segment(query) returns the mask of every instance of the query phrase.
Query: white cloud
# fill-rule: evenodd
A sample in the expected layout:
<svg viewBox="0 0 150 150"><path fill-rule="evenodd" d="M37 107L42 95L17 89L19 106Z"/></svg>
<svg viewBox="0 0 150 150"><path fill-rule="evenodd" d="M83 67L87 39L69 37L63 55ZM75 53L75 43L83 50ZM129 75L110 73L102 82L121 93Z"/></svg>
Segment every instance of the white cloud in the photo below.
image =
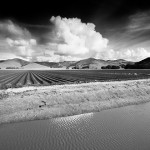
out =
<svg viewBox="0 0 150 150"><path fill-rule="evenodd" d="M0 60L10 59L11 57L11 59L16 58L20 58L18 57L14 54L10 53L1 52L0 55Z"/></svg>
<svg viewBox="0 0 150 150"><path fill-rule="evenodd" d="M36 45L37 43L35 39L30 39L29 42L31 45Z"/></svg>
<svg viewBox="0 0 150 150"><path fill-rule="evenodd" d="M150 57L150 52L144 48L136 48L132 49L126 49L118 51L115 51L112 49L105 52L100 56L97 57L103 57L103 59L111 59L109 60L114 59L124 59L130 61L139 61L148 57Z"/></svg>
<svg viewBox="0 0 150 150"><path fill-rule="evenodd" d="M148 57L150 57L150 52L144 48L137 48L133 49L127 49L116 53L118 59L119 58L120 58L132 61L139 61Z"/></svg>
<svg viewBox="0 0 150 150"><path fill-rule="evenodd" d="M36 50L36 48L37 44L36 39L34 39L29 31L25 28L21 27L18 25L14 23L10 20L5 20L7 21L0 21L0 54L9 53L10 55L8 56L13 56L26 58L33 57L34 53ZM0 55L0 59L4 58L4 56Z"/></svg>
<svg viewBox="0 0 150 150"><path fill-rule="evenodd" d="M80 19L76 18L69 18L71 19L64 18L59 17L61 16L54 17L53 15L50 20L55 26L55 36L59 39L63 40L63 43L61 43L57 44L57 48L55 53L58 54L67 56L78 57L95 57L97 54L98 53L102 52L107 47L108 39L103 38L101 34L100 33L95 31L95 25L91 23L82 23Z"/></svg>
<svg viewBox="0 0 150 150"><path fill-rule="evenodd" d="M25 46L36 45L36 40L35 39L23 40L25 39L13 40L9 38L6 39L6 40L10 46Z"/></svg>
<svg viewBox="0 0 150 150"><path fill-rule="evenodd" d="M11 48L13 48L13 52L17 55L25 58L28 58L33 56L33 52L34 52L33 48L36 44L36 40L34 39L24 40L26 39L13 40L9 38L6 39L6 40Z"/></svg>
<svg viewBox="0 0 150 150"><path fill-rule="evenodd" d="M68 56L66 56L54 54L54 53L55 52L46 50L44 54L45 55L39 56L36 57L36 61L45 61L54 62L69 61L77 61L83 58Z"/></svg>

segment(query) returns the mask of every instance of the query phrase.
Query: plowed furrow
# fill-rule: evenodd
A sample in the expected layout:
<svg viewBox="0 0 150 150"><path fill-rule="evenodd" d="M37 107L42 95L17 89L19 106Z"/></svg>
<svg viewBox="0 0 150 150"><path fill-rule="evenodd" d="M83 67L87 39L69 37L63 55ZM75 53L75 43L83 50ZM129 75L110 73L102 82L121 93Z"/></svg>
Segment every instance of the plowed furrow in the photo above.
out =
<svg viewBox="0 0 150 150"><path fill-rule="evenodd" d="M59 77L51 75L46 74L44 75L50 78L55 81L64 82L62 83L67 82L76 82L80 80L78 79L73 79L66 76L67 77Z"/></svg>
<svg viewBox="0 0 150 150"><path fill-rule="evenodd" d="M40 85L42 83L38 82L38 81L35 77L33 73L31 71L31 82L35 85Z"/></svg>
<svg viewBox="0 0 150 150"><path fill-rule="evenodd" d="M61 81L54 79L49 76L48 76L45 74L39 73L37 74L38 76L50 81L52 83L61 82Z"/></svg>
<svg viewBox="0 0 150 150"><path fill-rule="evenodd" d="M13 87L18 87L16 86L17 84L21 79L24 75L26 73L23 73L20 75L15 79L11 82L11 83Z"/></svg>
<svg viewBox="0 0 150 150"><path fill-rule="evenodd" d="M38 78L39 78L43 80L45 84L52 84L53 82L53 81L49 79L42 75L36 74Z"/></svg>
<svg viewBox="0 0 150 150"><path fill-rule="evenodd" d="M12 74L8 73L6 73L0 76L0 80L6 78L6 77L10 77L18 73L10 73Z"/></svg>
<svg viewBox="0 0 150 150"><path fill-rule="evenodd" d="M60 77L56 76L58 75L54 76L53 73L45 72L47 73L43 73L43 75L47 77L56 82L56 81L59 82L57 81L65 83L63 82L76 82L80 80L78 79L74 79L67 76L67 75L64 77L58 76ZM41 74L42 74L42 73L41 72Z"/></svg>
<svg viewBox="0 0 150 150"><path fill-rule="evenodd" d="M23 84L28 85L32 85L33 83L31 79L31 74L32 73L28 72L26 78L25 79L25 83Z"/></svg>
<svg viewBox="0 0 150 150"><path fill-rule="evenodd" d="M17 87L21 87L25 85L26 79L28 72L27 72L25 73L24 73L22 77L21 77L19 81L18 79L18 82L16 84Z"/></svg>
<svg viewBox="0 0 150 150"><path fill-rule="evenodd" d="M44 84L44 81L38 76L36 76L38 75L32 72L34 81L40 83L40 84Z"/></svg>
<svg viewBox="0 0 150 150"><path fill-rule="evenodd" d="M12 76L7 78L7 77L2 80L0 80L0 83L4 84L5 82L5 84L10 82L17 78L20 74L16 74Z"/></svg>

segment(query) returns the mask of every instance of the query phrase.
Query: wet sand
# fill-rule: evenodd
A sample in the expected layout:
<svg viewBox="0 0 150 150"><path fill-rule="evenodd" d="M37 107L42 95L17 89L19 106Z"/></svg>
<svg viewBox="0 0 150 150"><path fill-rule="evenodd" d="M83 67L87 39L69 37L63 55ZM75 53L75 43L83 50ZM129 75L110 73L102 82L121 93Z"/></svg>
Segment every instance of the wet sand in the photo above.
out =
<svg viewBox="0 0 150 150"><path fill-rule="evenodd" d="M65 116L71 116L79 114L87 113L92 112L97 112L108 109L130 105L135 105L143 103L150 102L150 79L142 79L144 80L123 81L103 82L85 83L81 84L63 85L58 85L42 87L28 87L18 88L14 89L0 90L0 124L5 123L23 121L32 120L53 118Z"/></svg>

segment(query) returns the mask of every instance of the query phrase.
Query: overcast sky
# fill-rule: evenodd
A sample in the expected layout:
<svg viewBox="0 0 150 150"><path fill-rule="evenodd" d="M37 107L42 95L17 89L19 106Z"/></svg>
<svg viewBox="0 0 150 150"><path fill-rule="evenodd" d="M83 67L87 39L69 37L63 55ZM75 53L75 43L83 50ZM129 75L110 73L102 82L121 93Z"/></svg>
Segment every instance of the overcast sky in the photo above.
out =
<svg viewBox="0 0 150 150"><path fill-rule="evenodd" d="M59 2L58 0L52 1L33 1L21 1L5 2L1 3L0 12L0 60L15 58L20 58L32 61L54 61L77 60L91 57L108 60L109 59L124 59L134 61L138 61L150 56L150 2L147 0L97 0L63 1Z"/></svg>

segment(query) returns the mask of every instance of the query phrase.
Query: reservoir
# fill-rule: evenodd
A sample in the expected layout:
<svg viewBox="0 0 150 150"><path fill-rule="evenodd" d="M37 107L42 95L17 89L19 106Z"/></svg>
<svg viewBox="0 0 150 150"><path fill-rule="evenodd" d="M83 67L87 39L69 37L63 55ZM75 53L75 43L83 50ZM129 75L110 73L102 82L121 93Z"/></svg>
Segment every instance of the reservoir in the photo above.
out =
<svg viewBox="0 0 150 150"><path fill-rule="evenodd" d="M129 106L125 107L112 109L99 112L60 118L53 119L47 120L40 120L24 122L5 124L0 125L0 150L150 150L150 103L145 103L145 104Z"/></svg>

